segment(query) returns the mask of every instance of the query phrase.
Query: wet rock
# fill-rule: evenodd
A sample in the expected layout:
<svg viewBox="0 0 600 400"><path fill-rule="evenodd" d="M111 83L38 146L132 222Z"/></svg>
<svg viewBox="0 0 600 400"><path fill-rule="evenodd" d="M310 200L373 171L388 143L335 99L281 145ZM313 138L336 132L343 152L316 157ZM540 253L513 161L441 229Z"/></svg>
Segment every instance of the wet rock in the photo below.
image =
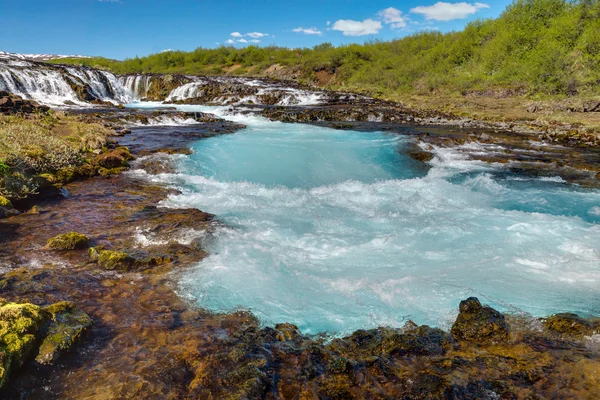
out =
<svg viewBox="0 0 600 400"><path fill-rule="evenodd" d="M10 303L0 300L0 387L4 386L11 372L21 367L37 354L37 361L44 364L49 364L56 360L62 352L71 347L77 340L85 329L91 325L91 319L84 313L78 310L72 303L66 302L59 303L43 308L33 304L26 303L22 304Z"/></svg>
<svg viewBox="0 0 600 400"><path fill-rule="evenodd" d="M40 346L36 360L39 364L52 364L62 353L71 348L74 343L78 340L85 330L89 328L92 324L91 318L83 312L77 309L73 303L69 302L60 302L44 308L44 311L50 315L50 322L46 332L46 336Z"/></svg>
<svg viewBox="0 0 600 400"><path fill-rule="evenodd" d="M596 333L600 332L600 320L589 320L582 318L577 315L568 313L564 313L551 316L543 320L543 324L546 329L554 333L573 338L581 338L584 336L590 336Z"/></svg>
<svg viewBox="0 0 600 400"><path fill-rule="evenodd" d="M89 247L89 238L83 234L72 232L68 233L62 234L48 240L46 247L47 249L56 250L78 250L85 249Z"/></svg>
<svg viewBox="0 0 600 400"><path fill-rule="evenodd" d="M112 170L120 168L125 168L129 166L128 161L132 160L133 158L128 148L124 147L119 147L109 152L102 154L98 156L94 159L94 163L103 168L107 170Z"/></svg>
<svg viewBox="0 0 600 400"><path fill-rule="evenodd" d="M92 247L89 251L90 257L93 261L97 261L98 265L102 268L108 270L114 270L123 272L128 271L133 267L136 262L136 260L128 254L120 251L104 250L98 250Z"/></svg>
<svg viewBox="0 0 600 400"><path fill-rule="evenodd" d="M392 332L394 333L384 335L382 342L382 352L386 354L403 356L408 355L440 355L444 354L446 349L452 341L452 338L445 332L439 329L431 328L427 326L421 326L407 333Z"/></svg>
<svg viewBox="0 0 600 400"><path fill-rule="evenodd" d="M0 114L6 114L46 112L51 108L41 105L34 101L30 100L25 100L19 96L9 93L5 91L0 91Z"/></svg>
<svg viewBox="0 0 600 400"><path fill-rule="evenodd" d="M479 300L475 296L461 302L459 308L460 312L452 328L451 332L454 337L458 339L479 343L500 342L504 341L508 338L509 328L508 324L505 319L504 315L488 306L482 306Z"/></svg>
<svg viewBox="0 0 600 400"><path fill-rule="evenodd" d="M5 384L12 370L20 368L34 351L36 346L37 337L39 330L45 319L45 315L39 307L32 304L21 304L9 303L3 304L0 308L0 388Z"/></svg>

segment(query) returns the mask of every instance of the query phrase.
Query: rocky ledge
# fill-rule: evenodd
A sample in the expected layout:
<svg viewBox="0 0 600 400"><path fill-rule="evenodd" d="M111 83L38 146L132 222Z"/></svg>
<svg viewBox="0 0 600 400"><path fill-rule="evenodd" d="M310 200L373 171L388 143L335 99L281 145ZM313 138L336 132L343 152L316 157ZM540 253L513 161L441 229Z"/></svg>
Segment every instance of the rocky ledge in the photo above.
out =
<svg viewBox="0 0 600 400"><path fill-rule="evenodd" d="M4 114L33 113L43 113L49 110L50 108L46 106L38 104L37 102L31 100L27 100L23 99L19 96L15 95L5 91L0 91L0 115Z"/></svg>

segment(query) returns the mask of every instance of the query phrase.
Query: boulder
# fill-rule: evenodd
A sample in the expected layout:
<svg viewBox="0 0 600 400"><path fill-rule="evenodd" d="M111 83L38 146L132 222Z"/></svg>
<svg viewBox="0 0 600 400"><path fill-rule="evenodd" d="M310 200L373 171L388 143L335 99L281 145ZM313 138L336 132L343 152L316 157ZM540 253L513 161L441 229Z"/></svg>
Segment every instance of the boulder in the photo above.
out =
<svg viewBox="0 0 600 400"><path fill-rule="evenodd" d="M50 323L47 329L46 336L40 346L36 360L38 363L46 365L54 363L59 356L68 349L79 339L83 332L92 325L92 321L89 316L75 307L73 303L69 302L60 302L44 308L44 311L49 314L50 319Z"/></svg>
<svg viewBox="0 0 600 400"><path fill-rule="evenodd" d="M459 308L460 312L451 330L452 336L457 339L478 343L502 342L508 338L509 330L509 326L505 319L504 315L488 306L483 306L477 298L473 297L461 302Z"/></svg>
<svg viewBox="0 0 600 400"><path fill-rule="evenodd" d="M46 247L47 249L56 250L78 250L85 249L89 247L89 238L82 234L74 232L67 232L69 233L62 234L48 240Z"/></svg>
<svg viewBox="0 0 600 400"><path fill-rule="evenodd" d="M43 308L33 304L7 303L0 299L0 388L5 385L12 371L20 368L35 357L37 361L43 364L49 364L53 362L76 342L84 331L92 324L92 320L86 314L78 310L71 302L62 302Z"/></svg>
<svg viewBox="0 0 600 400"><path fill-rule="evenodd" d="M41 308L32 304L19 304L10 303L0 306L0 388L5 384L11 371L20 368L28 359L33 353L36 347L39 331L45 320L45 315Z"/></svg>

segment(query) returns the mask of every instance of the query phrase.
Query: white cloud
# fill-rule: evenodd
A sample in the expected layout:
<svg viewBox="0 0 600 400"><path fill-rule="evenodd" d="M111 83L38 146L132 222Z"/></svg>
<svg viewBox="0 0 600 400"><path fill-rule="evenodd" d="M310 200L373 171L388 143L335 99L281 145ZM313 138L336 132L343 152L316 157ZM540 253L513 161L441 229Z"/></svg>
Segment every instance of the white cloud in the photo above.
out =
<svg viewBox="0 0 600 400"><path fill-rule="evenodd" d="M162 53L167 52L171 52L175 50L173 49L165 49L161 51Z"/></svg>
<svg viewBox="0 0 600 400"><path fill-rule="evenodd" d="M259 43L262 41L257 39L251 39L253 40L249 40L249 42L254 43Z"/></svg>
<svg viewBox="0 0 600 400"><path fill-rule="evenodd" d="M248 42L247 40L242 38L242 39L237 40L238 43L248 43Z"/></svg>
<svg viewBox="0 0 600 400"><path fill-rule="evenodd" d="M241 33L237 32L233 32L230 34L232 37L241 38L243 35Z"/></svg>
<svg viewBox="0 0 600 400"><path fill-rule="evenodd" d="M367 19L361 22L360 21L346 20L339 20L334 23L332 29L337 31L341 31L344 36L361 36L366 35L377 34L382 27L381 21L376 21L372 19Z"/></svg>
<svg viewBox="0 0 600 400"><path fill-rule="evenodd" d="M472 4L464 2L454 3L439 2L431 6L422 6L416 7L410 10L413 13L424 15L427 20L446 21L465 18L470 15L474 14L481 9L489 8L489 5L477 2Z"/></svg>
<svg viewBox="0 0 600 400"><path fill-rule="evenodd" d="M268 34L259 32L251 32L244 35L253 38L260 38L264 37L269 36Z"/></svg>
<svg viewBox="0 0 600 400"><path fill-rule="evenodd" d="M229 39L224 43L229 44L233 44L236 42L232 39Z"/></svg>
<svg viewBox="0 0 600 400"><path fill-rule="evenodd" d="M301 33L309 35L322 35L322 32L316 28L305 28L299 27L292 30L292 31L297 33Z"/></svg>
<svg viewBox="0 0 600 400"><path fill-rule="evenodd" d="M402 14L402 12L396 8L390 7L379 12L378 14L383 20L385 24L390 24L393 29L405 28L407 26L406 19Z"/></svg>

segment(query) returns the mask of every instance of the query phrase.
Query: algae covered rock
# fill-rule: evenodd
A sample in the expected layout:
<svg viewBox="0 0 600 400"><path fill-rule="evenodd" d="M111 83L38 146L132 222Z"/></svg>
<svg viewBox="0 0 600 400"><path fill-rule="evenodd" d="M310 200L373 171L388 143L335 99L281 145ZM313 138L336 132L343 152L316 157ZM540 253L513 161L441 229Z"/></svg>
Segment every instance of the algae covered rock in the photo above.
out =
<svg viewBox="0 0 600 400"><path fill-rule="evenodd" d="M69 349L79 338L84 331L93 324L89 316L75 307L73 303L69 302L60 302L44 308L44 311L50 315L51 321L47 331L46 336L40 346L36 361L42 364L51 364L59 357L61 353Z"/></svg>
<svg viewBox="0 0 600 400"><path fill-rule="evenodd" d="M89 247L89 238L82 234L74 232L70 232L68 233L62 234L48 240L46 247L52 250L78 250L85 249Z"/></svg>
<svg viewBox="0 0 600 400"><path fill-rule="evenodd" d="M24 364L35 349L40 328L45 320L45 314L40 307L32 304L19 304L10 303L0 306L0 388L4 385L9 375L11 370L19 368Z"/></svg>
<svg viewBox="0 0 600 400"><path fill-rule="evenodd" d="M8 209L12 209L13 207L13 206L10 200L7 198L3 196L0 196L0 207L2 207Z"/></svg>
<svg viewBox="0 0 600 400"><path fill-rule="evenodd" d="M13 206L10 200L4 196L0 196L0 218L8 217L9 216L15 214L15 211Z"/></svg>
<svg viewBox="0 0 600 400"><path fill-rule="evenodd" d="M478 343L499 342L508 339L509 327L505 319L504 315L488 306L482 306L479 300L475 296L461 302L459 308L460 312L452 328L451 333L455 338Z"/></svg>
<svg viewBox="0 0 600 400"><path fill-rule="evenodd" d="M109 170L120 168L126 168L130 164L127 162L133 160L134 158L127 147L120 147L111 151L100 155L95 158L94 163L100 167Z"/></svg>
<svg viewBox="0 0 600 400"><path fill-rule="evenodd" d="M582 318L577 315L569 313L564 313L551 316L543 320L544 327L551 332L566 336L576 338L581 338L584 336L589 336L594 334L600 332L600 320L593 321Z"/></svg>
<svg viewBox="0 0 600 400"><path fill-rule="evenodd" d="M49 364L56 360L61 353L71 347L74 342L79 338L82 332L90 326L92 322L88 315L78 310L71 302L60 302L44 308L28 303L21 304L4 302L0 300L0 388L5 384L12 371L21 367L35 357L37 361L43 364Z"/></svg>
<svg viewBox="0 0 600 400"><path fill-rule="evenodd" d="M124 252L108 250L99 250L92 248L89 252L92 261L96 261L100 267L107 270L128 271L134 266L136 260L128 254Z"/></svg>

